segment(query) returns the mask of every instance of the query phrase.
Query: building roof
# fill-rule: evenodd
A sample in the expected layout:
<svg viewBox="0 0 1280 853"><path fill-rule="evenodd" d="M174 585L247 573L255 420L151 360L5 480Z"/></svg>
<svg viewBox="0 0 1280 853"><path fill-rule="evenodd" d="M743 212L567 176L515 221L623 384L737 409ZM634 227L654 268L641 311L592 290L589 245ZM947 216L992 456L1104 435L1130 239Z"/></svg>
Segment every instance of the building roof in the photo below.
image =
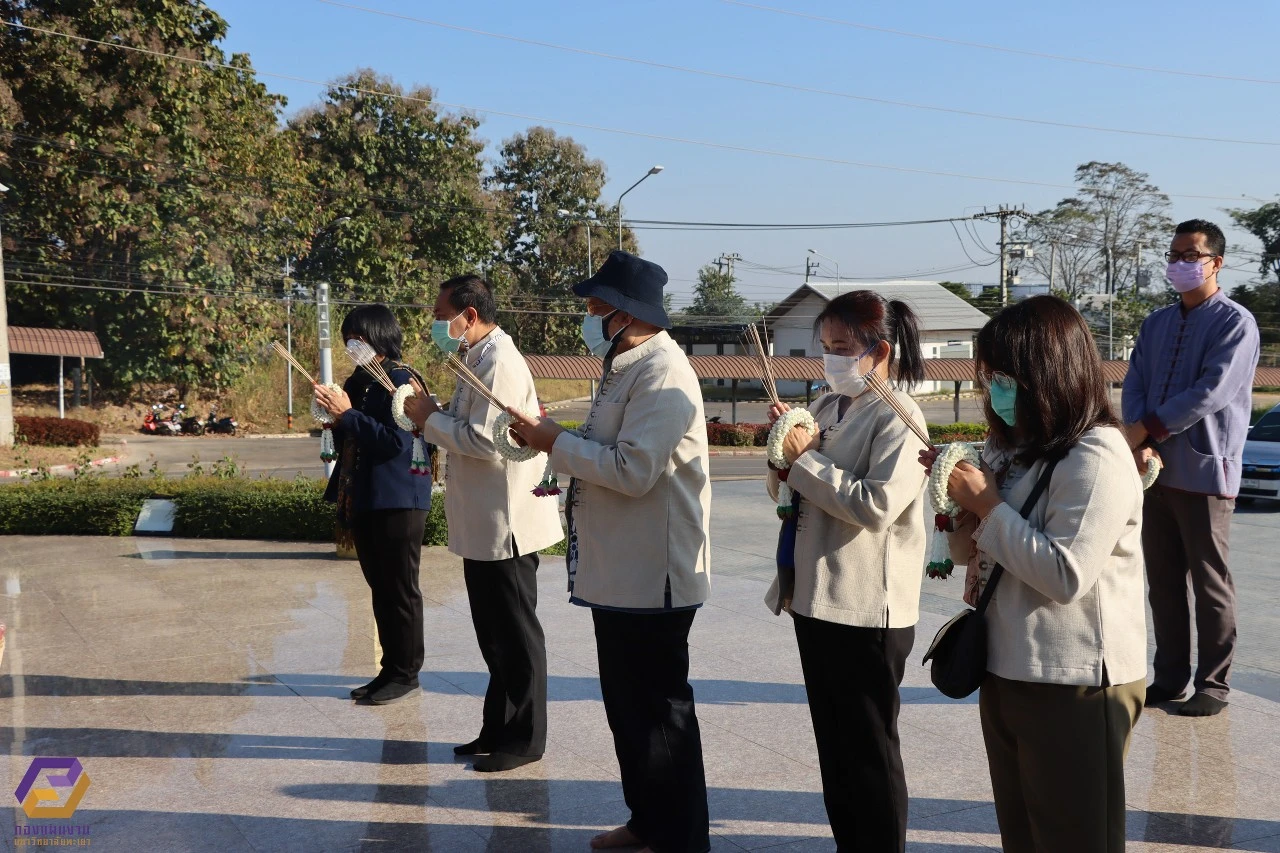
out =
<svg viewBox="0 0 1280 853"><path fill-rule="evenodd" d="M98 359L103 358L103 351L95 333L86 331L10 326L8 330L9 352L16 354L93 358Z"/></svg>
<svg viewBox="0 0 1280 853"><path fill-rule="evenodd" d="M824 283L806 283L777 305L766 315L768 320L776 320L790 313L809 295L814 294L827 302L841 293L856 289L872 290L891 300L900 300L908 304L920 317L922 331L977 331L991 319L972 305L934 281L892 280L893 281L845 283L840 285Z"/></svg>
<svg viewBox="0 0 1280 853"><path fill-rule="evenodd" d="M593 356L571 355L525 355L525 359L534 378L586 380L600 379L602 371L602 360ZM699 379L728 379L759 380L758 363L756 357L737 355L698 355L687 357ZM774 356L770 362L778 381L817 381L824 379L823 360L819 358ZM976 372L973 359L923 359L926 381L973 381ZM1122 383L1127 372L1128 361L1102 361L1104 378L1111 383ZM1254 386L1280 386L1280 367L1258 367L1255 375Z"/></svg>

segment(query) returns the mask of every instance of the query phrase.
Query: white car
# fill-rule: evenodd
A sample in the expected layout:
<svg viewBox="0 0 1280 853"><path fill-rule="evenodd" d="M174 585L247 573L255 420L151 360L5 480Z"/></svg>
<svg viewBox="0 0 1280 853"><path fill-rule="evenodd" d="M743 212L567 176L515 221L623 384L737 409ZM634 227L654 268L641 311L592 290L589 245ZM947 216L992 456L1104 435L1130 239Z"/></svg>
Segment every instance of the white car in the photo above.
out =
<svg viewBox="0 0 1280 853"><path fill-rule="evenodd" d="M1248 432L1243 455L1242 479L1239 494L1242 503L1248 503L1253 499L1280 500L1280 404L1263 416Z"/></svg>

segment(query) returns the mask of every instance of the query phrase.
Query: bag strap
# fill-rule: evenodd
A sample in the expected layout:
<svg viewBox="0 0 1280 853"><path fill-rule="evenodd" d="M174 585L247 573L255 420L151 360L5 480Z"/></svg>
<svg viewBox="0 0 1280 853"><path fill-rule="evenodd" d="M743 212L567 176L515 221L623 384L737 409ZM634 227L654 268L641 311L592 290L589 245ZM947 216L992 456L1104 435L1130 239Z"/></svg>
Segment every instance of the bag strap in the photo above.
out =
<svg viewBox="0 0 1280 853"><path fill-rule="evenodd" d="M1024 504L1020 513L1023 518L1027 518L1048 485L1053 472L1060 460L1060 456L1051 460L1047 463L1032 491ZM975 611L980 614L984 613L994 593L996 585L1004 572L1004 567L998 563L993 570Z"/></svg>

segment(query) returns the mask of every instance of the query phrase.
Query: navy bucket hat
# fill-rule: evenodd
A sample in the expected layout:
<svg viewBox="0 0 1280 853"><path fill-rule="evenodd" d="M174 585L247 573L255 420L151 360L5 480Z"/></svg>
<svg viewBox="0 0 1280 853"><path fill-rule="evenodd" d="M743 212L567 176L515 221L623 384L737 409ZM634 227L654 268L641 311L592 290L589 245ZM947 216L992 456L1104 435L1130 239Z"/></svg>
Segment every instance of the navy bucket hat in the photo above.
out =
<svg viewBox="0 0 1280 853"><path fill-rule="evenodd" d="M573 286L573 292L580 297L595 297L643 322L665 329L671 328L671 322L663 305L663 289L668 280L667 274L659 265L618 249L612 252L598 271L590 278Z"/></svg>

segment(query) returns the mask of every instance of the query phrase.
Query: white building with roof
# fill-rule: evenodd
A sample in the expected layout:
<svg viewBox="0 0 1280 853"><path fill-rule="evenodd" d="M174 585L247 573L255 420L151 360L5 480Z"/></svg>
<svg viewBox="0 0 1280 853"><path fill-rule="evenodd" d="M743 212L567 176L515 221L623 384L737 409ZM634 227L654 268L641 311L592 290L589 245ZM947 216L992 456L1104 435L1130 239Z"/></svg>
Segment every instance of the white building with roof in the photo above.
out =
<svg viewBox="0 0 1280 853"><path fill-rule="evenodd" d="M822 357L822 348L814 328L815 318L836 295L853 290L873 290L888 300L898 300L908 304L919 317L921 349L925 358L973 358L973 339L990 318L936 281L895 280L881 282L865 282L836 284L807 282L771 310L765 317L774 355ZM953 390L952 382L926 382L916 388L916 393L934 393ZM795 387L779 388L783 394L805 394L803 383L780 383Z"/></svg>

